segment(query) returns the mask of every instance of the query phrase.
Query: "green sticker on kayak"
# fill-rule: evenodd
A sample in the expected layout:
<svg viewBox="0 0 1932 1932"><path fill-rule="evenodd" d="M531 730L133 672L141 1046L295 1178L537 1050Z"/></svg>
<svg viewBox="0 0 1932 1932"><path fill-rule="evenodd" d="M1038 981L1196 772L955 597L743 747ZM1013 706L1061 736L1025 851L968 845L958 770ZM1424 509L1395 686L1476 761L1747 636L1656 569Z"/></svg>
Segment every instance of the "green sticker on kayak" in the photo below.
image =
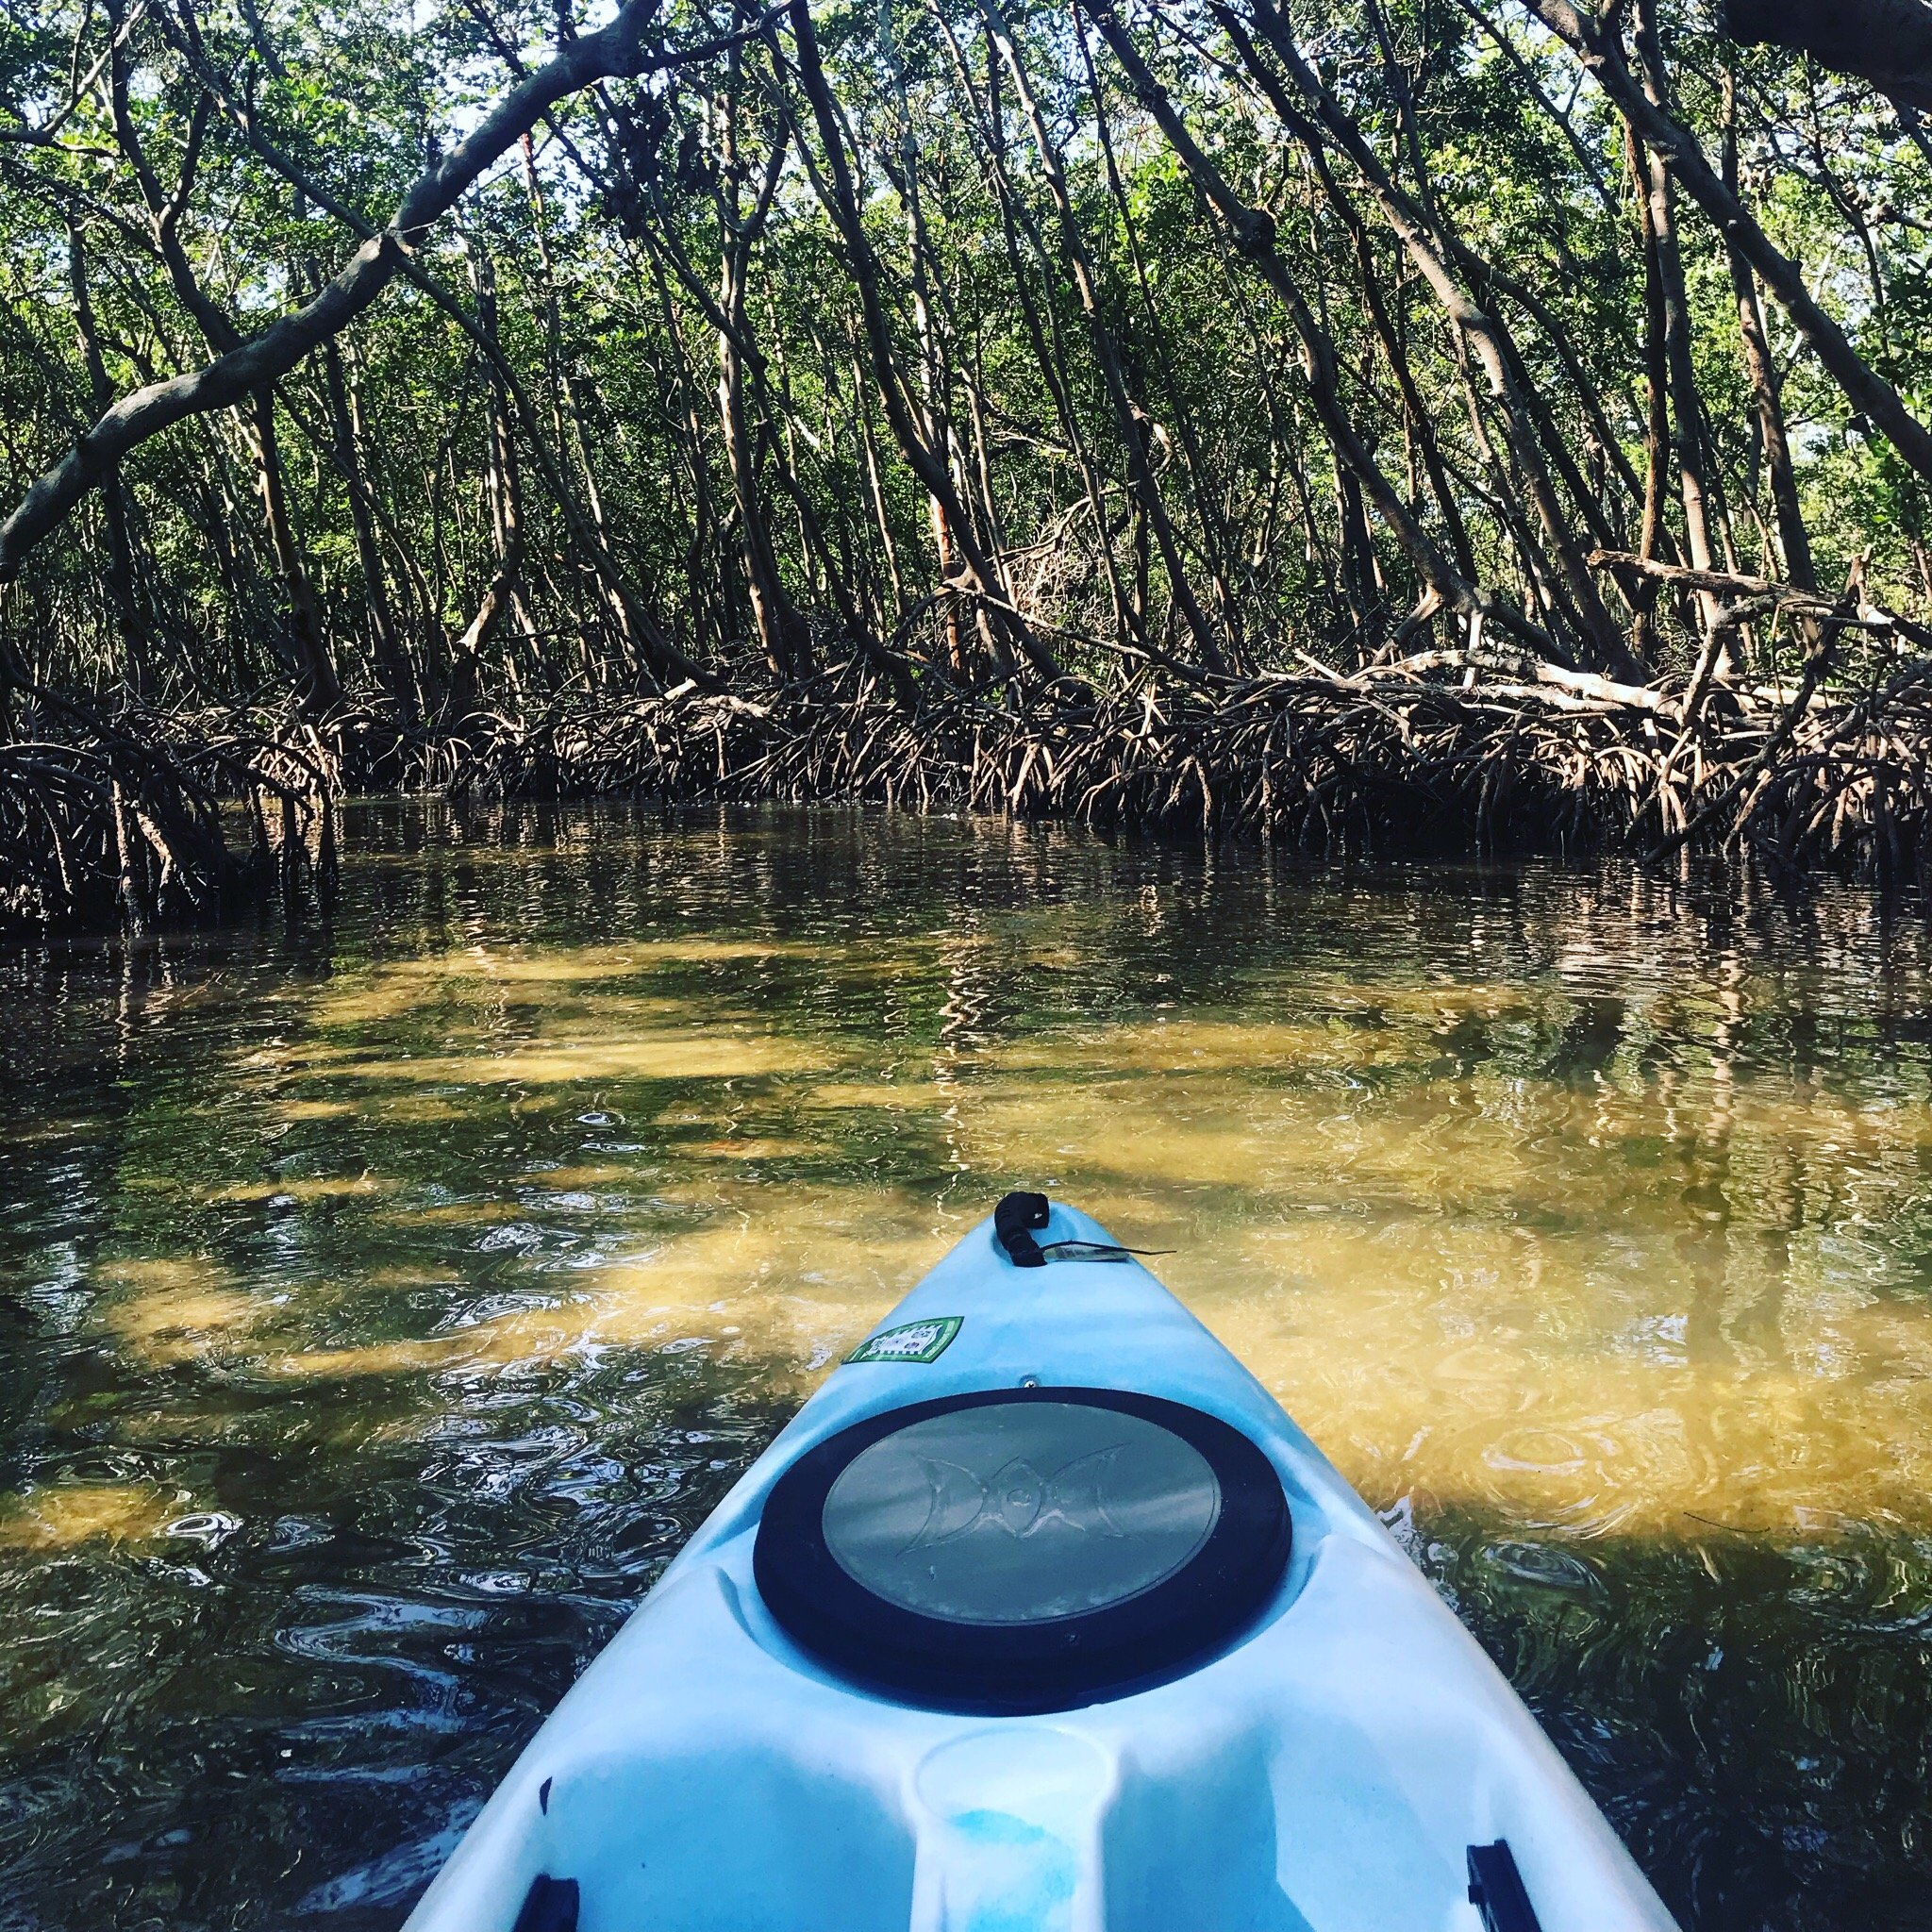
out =
<svg viewBox="0 0 1932 1932"><path fill-rule="evenodd" d="M953 1341L962 1326L962 1318L951 1316L906 1324L873 1336L844 1358L847 1364L873 1362L930 1363L936 1360Z"/></svg>

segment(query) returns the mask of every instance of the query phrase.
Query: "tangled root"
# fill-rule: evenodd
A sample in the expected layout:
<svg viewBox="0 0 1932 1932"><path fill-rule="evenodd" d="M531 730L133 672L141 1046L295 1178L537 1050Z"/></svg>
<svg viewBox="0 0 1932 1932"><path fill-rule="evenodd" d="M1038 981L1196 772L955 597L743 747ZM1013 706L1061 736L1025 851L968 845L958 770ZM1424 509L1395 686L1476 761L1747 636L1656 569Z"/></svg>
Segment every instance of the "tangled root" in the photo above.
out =
<svg viewBox="0 0 1932 1932"><path fill-rule="evenodd" d="M752 699L687 688L662 696L550 711L525 723L479 717L441 748L435 778L457 796L557 798L621 794L672 803L836 800L1076 820L1099 825L1288 841L1324 851L1629 851L1658 859L1681 848L1760 857L1781 867L1890 882L1932 874L1932 663L1915 665L1862 694L1772 687L1714 691L1687 724L1682 689L1632 687L1525 660L1500 666L1444 650L1348 675L1321 669L1176 690L1143 681L1105 693L1065 684L974 696L948 691L909 711L857 661L803 685L765 688Z"/></svg>
<svg viewBox="0 0 1932 1932"><path fill-rule="evenodd" d="M311 728L287 724L206 734L141 714L129 714L88 740L54 739L0 743L0 935L20 936L121 927L131 932L213 920L277 895L291 909L332 896L336 868L334 797L338 777L333 754ZM236 845L228 836L239 817L243 839Z"/></svg>

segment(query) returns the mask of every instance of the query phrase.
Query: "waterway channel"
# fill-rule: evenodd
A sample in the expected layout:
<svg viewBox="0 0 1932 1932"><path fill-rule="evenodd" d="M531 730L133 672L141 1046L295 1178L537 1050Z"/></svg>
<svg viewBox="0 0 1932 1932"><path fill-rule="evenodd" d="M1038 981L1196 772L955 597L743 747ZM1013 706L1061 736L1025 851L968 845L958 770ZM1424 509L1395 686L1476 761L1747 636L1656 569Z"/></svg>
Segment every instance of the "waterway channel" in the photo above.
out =
<svg viewBox="0 0 1932 1932"><path fill-rule="evenodd" d="M445 808L376 801L352 808L341 899L330 923L0 956L0 1928L391 1929L523 1741L691 1529L823 1374L1008 1186L1041 1187L1089 1208L1135 1246L1280 1397L1391 1526L1528 1699L1689 1929L1829 1932L1932 1923L1932 975L1924 928L1848 891L1793 906L1740 885L1674 885L1619 868L1319 867L1253 849L1209 854L1051 829L826 811L690 818L572 807L460 821Z"/></svg>

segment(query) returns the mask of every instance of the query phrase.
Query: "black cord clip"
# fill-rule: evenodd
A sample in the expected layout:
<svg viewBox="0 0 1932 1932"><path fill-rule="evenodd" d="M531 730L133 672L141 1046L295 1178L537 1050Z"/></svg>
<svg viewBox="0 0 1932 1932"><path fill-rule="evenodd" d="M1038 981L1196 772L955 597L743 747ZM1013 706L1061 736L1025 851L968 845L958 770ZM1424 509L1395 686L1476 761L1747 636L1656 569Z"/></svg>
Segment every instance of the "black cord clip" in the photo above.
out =
<svg viewBox="0 0 1932 1932"><path fill-rule="evenodd" d="M1477 1907L1486 1932L1541 1932L1541 1924L1532 1907L1511 1850L1505 1840L1500 1839L1490 1844L1468 1846L1469 1901Z"/></svg>
<svg viewBox="0 0 1932 1932"><path fill-rule="evenodd" d="M576 1932L579 1919L580 1893L578 1880L567 1878L559 1880L542 1873L534 1879L515 1921L512 1932Z"/></svg>
<svg viewBox="0 0 1932 1932"><path fill-rule="evenodd" d="M1016 1267L1029 1268L1046 1266L1046 1257L1032 1231L1047 1226L1050 1214L1049 1199L1041 1192L1013 1191L1005 1195L994 1209L994 1236Z"/></svg>

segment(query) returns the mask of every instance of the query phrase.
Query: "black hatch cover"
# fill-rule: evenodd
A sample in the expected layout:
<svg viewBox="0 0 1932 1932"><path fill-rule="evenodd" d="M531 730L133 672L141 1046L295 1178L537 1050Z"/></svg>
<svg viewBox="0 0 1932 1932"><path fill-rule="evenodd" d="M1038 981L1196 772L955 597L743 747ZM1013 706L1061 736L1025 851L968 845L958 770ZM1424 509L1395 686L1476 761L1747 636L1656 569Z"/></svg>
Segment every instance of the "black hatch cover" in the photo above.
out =
<svg viewBox="0 0 1932 1932"><path fill-rule="evenodd" d="M756 1583L768 1607L793 1640L842 1674L916 1706L991 1712L1044 1712L1102 1701L1185 1673L1245 1629L1279 1584L1291 1545L1289 1508L1275 1470L1246 1435L1200 1410L1158 1397L1094 1389L1033 1387L947 1397L894 1409L852 1426L808 1451L779 1478L767 1503L755 1546Z"/></svg>

